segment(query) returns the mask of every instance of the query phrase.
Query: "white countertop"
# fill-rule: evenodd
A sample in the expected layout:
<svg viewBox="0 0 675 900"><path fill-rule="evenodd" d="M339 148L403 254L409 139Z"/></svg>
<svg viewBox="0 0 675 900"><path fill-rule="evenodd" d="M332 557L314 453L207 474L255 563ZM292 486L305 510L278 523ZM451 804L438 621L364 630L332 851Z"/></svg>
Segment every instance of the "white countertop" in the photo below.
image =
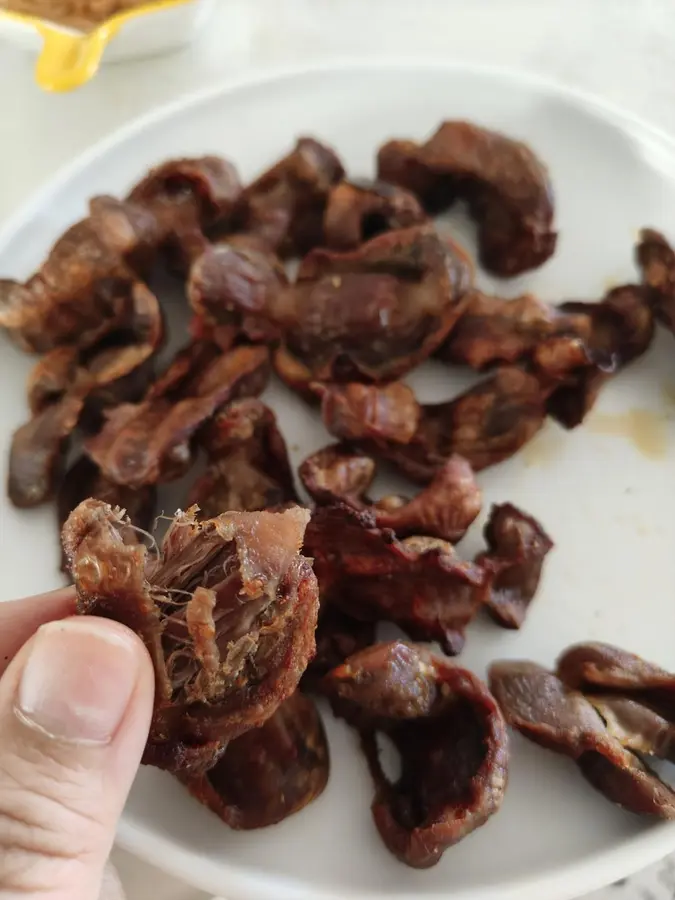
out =
<svg viewBox="0 0 675 900"><path fill-rule="evenodd" d="M0 224L42 182L92 143L156 105L247 71L331 59L394 57L446 59L511 67L547 75L601 96L675 133L675 3L670 0L216 0L214 17L196 43L181 52L151 60L105 66L94 82L77 92L60 96L42 94L32 83L32 58L14 47L0 45ZM131 900L197 900L202 896L137 862L127 854L117 853L115 858ZM675 859L622 885L594 895L593 900L673 900L675 896Z"/></svg>

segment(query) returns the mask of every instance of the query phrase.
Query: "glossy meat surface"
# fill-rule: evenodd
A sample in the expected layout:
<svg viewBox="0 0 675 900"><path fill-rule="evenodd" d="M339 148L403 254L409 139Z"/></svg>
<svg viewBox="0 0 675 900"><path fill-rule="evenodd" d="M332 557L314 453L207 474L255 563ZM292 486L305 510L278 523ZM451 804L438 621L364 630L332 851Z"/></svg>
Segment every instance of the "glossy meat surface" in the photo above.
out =
<svg viewBox="0 0 675 900"><path fill-rule="evenodd" d="M217 814L231 828L245 831L275 824L304 808L323 792L329 775L329 750L320 716L313 702L297 691L283 702L264 724L229 742L215 766L205 772L181 777L191 794Z"/></svg>
<svg viewBox="0 0 675 900"><path fill-rule="evenodd" d="M382 234L352 251L342 253L326 250L315 250L302 261L295 284L282 294L273 317L283 332L283 344L275 359L276 370L284 382L305 394L313 382L351 381L384 382L398 378L429 357L443 341L461 313L467 282L467 265L463 251L440 237L430 224Z"/></svg>
<svg viewBox="0 0 675 900"><path fill-rule="evenodd" d="M341 179L344 173L341 161L333 149L311 138L302 138L298 140L293 150L247 187L243 194L238 220L239 230L258 237L268 248L284 257L299 255L323 244L323 218L329 192Z"/></svg>
<svg viewBox="0 0 675 900"><path fill-rule="evenodd" d="M70 439L84 408L85 397L79 392L73 392L66 395L60 400L47 406L15 431L12 436L10 449L7 488L9 498L13 505L20 508L29 508L37 506L53 498L64 466Z"/></svg>
<svg viewBox="0 0 675 900"><path fill-rule="evenodd" d="M538 588L545 558L553 547L553 542L536 519L526 514L512 504L493 505L484 533L489 549L477 557L476 562L486 567L492 576L486 606L493 618L505 628L521 628Z"/></svg>
<svg viewBox="0 0 675 900"><path fill-rule="evenodd" d="M323 223L325 244L332 249L345 250L356 248L365 241L385 231L406 228L423 222L428 217L416 196L407 190L379 181L357 180L343 180L332 188L329 194Z"/></svg>
<svg viewBox="0 0 675 900"><path fill-rule="evenodd" d="M627 651L610 644L598 642L589 642L571 646L557 660L557 674L569 686L590 692L614 692L647 704L666 717L675 719L675 675Z"/></svg>
<svg viewBox="0 0 675 900"><path fill-rule="evenodd" d="M466 201L477 224L480 260L487 270L499 276L513 276L542 265L554 252L557 238L553 223L553 195L548 173L544 165L529 147L504 135L465 121L445 121L426 143L418 144L408 141L391 141L379 149L378 156L378 177L415 192L430 212L438 212L460 199Z"/></svg>
<svg viewBox="0 0 675 900"><path fill-rule="evenodd" d="M79 613L107 616L125 624L142 637L154 662L157 682L155 709L144 760L173 770L211 764L226 742L264 723L293 692L315 650L314 634L318 610L318 586L309 560L300 554L309 513L296 506L282 513L232 512L200 523L192 511L177 514L157 556L151 556L144 545L124 542L129 522L120 510L90 498L72 512L63 528L63 544L70 572L77 589Z"/></svg>
<svg viewBox="0 0 675 900"><path fill-rule="evenodd" d="M275 414L259 400L249 399L232 402L213 418L200 437L200 443L207 453L208 463L206 472L195 481L188 496L188 505L197 504L205 516L211 517L229 510L255 511L298 502L286 444L278 428Z"/></svg>
<svg viewBox="0 0 675 900"><path fill-rule="evenodd" d="M604 383L646 352L651 344L654 332L654 317L645 289L635 285L624 285L610 290L599 303L570 302L561 305L560 310L566 314L589 317L589 332L581 342L582 354L580 361L556 373L557 382L547 401L548 412L568 429L579 425L593 406ZM551 345L545 341L537 350L544 358ZM535 354L535 365L547 375L546 367Z"/></svg>
<svg viewBox="0 0 675 900"><path fill-rule="evenodd" d="M513 366L498 369L488 378L450 401L434 404L418 404L408 386L393 384L383 387L367 386L363 399L350 388L332 386L325 391L322 402L324 421L329 431L346 441L354 441L364 450L388 460L414 481L428 484L453 455L463 456L475 472L514 456L539 430L546 420L546 403L551 389L536 375ZM388 399L396 390L407 399L390 413ZM365 408L378 414L365 418L360 410Z"/></svg>
<svg viewBox="0 0 675 900"><path fill-rule="evenodd" d="M195 434L219 409L232 400L262 392L269 378L269 353L266 347L239 346L222 355L215 346L192 344L178 354L163 375L151 387L142 402L121 404L110 412L102 430L85 443L85 450L106 476L116 483L136 487L173 479L183 474L192 462L192 441Z"/></svg>
<svg viewBox="0 0 675 900"><path fill-rule="evenodd" d="M154 231L170 266L180 273L185 273L209 244L205 234L207 228L223 221L232 223L242 195L242 187L234 165L221 157L210 156L169 160L151 170L132 190L126 201L143 208L155 217Z"/></svg>
<svg viewBox="0 0 675 900"><path fill-rule="evenodd" d="M643 284L649 289L651 302L659 318L671 331L675 333L675 253L663 234L653 229L645 228L640 231L639 241L636 250L636 258L642 273Z"/></svg>
<svg viewBox="0 0 675 900"><path fill-rule="evenodd" d="M411 499L394 495L386 496L374 501L368 498L367 493L376 472L376 464L373 458L339 445L333 445L320 450L302 463L299 474L305 488L318 504L344 503L357 510L370 509L374 515L377 527L391 529L399 537L418 535L437 537L454 543L460 540L480 512L482 504L482 495L470 466L459 456L450 457L428 486Z"/></svg>
<svg viewBox="0 0 675 900"><path fill-rule="evenodd" d="M321 401L321 412L324 423L331 434L338 438L359 442L364 441L385 444L389 442L407 444L412 440L419 426L422 410L411 388L399 381L383 386L366 385L353 382L346 384L331 384L323 386L320 391Z"/></svg>
<svg viewBox="0 0 675 900"><path fill-rule="evenodd" d="M316 509L308 526L305 545L307 553L313 557L323 603L334 603L352 617L366 621L386 620L396 623L415 640L438 640L447 654L459 653L464 643L464 630L482 603L487 578L483 569L458 557L451 544L437 538L414 536L398 541L391 530L377 528L374 512L367 510L359 512L343 504Z"/></svg>
<svg viewBox="0 0 675 900"><path fill-rule="evenodd" d="M102 324L114 316L114 311L108 307L105 295L97 290L100 283L112 279L130 280L135 276L125 259L101 240L87 218L72 226L57 240L40 269L23 284L10 280L0 280L0 324L21 348L30 352L46 352L57 346L94 338L101 333Z"/></svg>
<svg viewBox="0 0 675 900"><path fill-rule="evenodd" d="M530 739L544 747L572 758L586 779L609 800L634 813L675 820L675 792L635 753L636 733L646 729L644 718L637 726L635 721L627 728L626 710L616 709L615 718L623 714L624 727L619 727L601 701L568 687L552 672L535 663L511 660L492 664L488 683L509 724ZM664 753L664 744L652 739L647 750L660 755Z"/></svg>
<svg viewBox="0 0 675 900"><path fill-rule="evenodd" d="M529 361L538 345L554 336L565 335L584 337L588 330L587 317L563 313L554 305L543 302L529 293L510 299L489 295L474 288L470 293L466 308L455 327L437 353L438 357L449 363L466 365L479 371L499 366Z"/></svg>
<svg viewBox="0 0 675 900"><path fill-rule="evenodd" d="M203 328L234 333L242 332L251 340L257 342L274 342L278 337L278 330L271 318L281 293L289 284L280 259L263 245L245 235L232 235L209 247L196 259L191 268L187 284L189 302Z"/></svg>

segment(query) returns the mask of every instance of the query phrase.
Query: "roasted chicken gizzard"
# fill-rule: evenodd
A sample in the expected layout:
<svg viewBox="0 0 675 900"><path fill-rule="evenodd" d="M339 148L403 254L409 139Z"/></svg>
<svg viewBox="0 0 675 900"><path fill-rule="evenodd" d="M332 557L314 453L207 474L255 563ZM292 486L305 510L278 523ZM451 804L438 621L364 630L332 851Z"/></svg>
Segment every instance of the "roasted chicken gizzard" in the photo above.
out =
<svg viewBox="0 0 675 900"><path fill-rule="evenodd" d="M634 813L675 820L675 792L648 764L649 757L673 760L675 756L675 676L621 649L606 644L580 644L570 648L559 658L556 673L532 662L510 660L493 664L490 670L490 687L510 725L538 744L572 758L587 781L611 801Z"/></svg>
<svg viewBox="0 0 675 900"><path fill-rule="evenodd" d="M466 201L477 224L480 261L486 269L500 276L513 276L542 265L554 252L557 238L553 223L554 210L552 189L546 168L529 147L504 135L465 121L445 121L425 144L393 139L378 150L378 177L411 191L419 197L430 213L440 212L460 199Z"/></svg>
<svg viewBox="0 0 675 900"><path fill-rule="evenodd" d="M300 553L309 512L295 506L281 513L233 512L199 522L192 511L177 514L157 555L150 554L144 545L124 541L129 521L121 511L91 498L72 511L62 531L67 564L77 590L78 613L104 616L124 623L143 638L155 666L157 698L144 761L172 770L208 768L223 751L225 743L266 722L295 689L315 649L314 635L318 610L318 586L309 560Z"/></svg>
<svg viewBox="0 0 675 900"><path fill-rule="evenodd" d="M404 863L417 868L427 868L437 863L445 850L485 823L501 807L508 776L508 740L504 719L494 698L476 676L424 647L398 642L374 645L350 657L326 676L323 683L336 713L357 728L375 786L375 795L371 807L375 824L387 848ZM394 780L386 777L376 739L379 732L390 738L400 757L400 776Z"/></svg>

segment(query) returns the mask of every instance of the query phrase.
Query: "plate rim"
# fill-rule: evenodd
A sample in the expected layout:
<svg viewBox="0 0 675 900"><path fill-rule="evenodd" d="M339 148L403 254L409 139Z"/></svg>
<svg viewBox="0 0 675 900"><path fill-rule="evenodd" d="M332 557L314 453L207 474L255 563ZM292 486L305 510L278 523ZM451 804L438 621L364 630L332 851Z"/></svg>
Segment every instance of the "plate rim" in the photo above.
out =
<svg viewBox="0 0 675 900"><path fill-rule="evenodd" d="M35 188L0 228L0 256L16 231L26 226L56 193L96 160L159 123L165 122L185 110L240 91L315 76L337 76L347 72L388 70L452 72L499 79L524 86L551 97L559 97L601 117L623 131L636 130L666 146L675 159L675 135L590 92L528 70L447 60L437 56L421 59L412 56L402 59L387 56L380 58L346 57L302 64L255 68L220 80L214 85L194 90L135 117L98 140ZM468 888L452 894L453 900L540 900L542 895L552 900L568 900L610 884L660 860L675 848L675 822L657 824L598 854L499 886ZM139 858L197 888L213 894L214 882L207 870L214 869L213 876L225 873L229 900L345 900L340 894L307 886L288 876L258 874L220 861L216 867L204 857L195 868L196 856L151 830L126 821L123 812L115 843ZM350 893L351 900L375 900L383 894L362 890ZM449 893L424 893L423 900L447 900ZM396 895L396 900L421 900L421 894L408 892Z"/></svg>

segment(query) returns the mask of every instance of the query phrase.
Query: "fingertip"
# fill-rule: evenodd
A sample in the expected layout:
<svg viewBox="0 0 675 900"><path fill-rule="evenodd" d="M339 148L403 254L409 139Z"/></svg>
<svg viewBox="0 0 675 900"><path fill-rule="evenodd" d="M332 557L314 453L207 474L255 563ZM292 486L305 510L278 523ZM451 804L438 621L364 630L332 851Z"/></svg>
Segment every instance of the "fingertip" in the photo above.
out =
<svg viewBox="0 0 675 900"><path fill-rule="evenodd" d="M128 646L129 650L137 656L140 663L148 668L152 673L152 662L146 646L138 634L126 625L118 621L101 616L82 615L68 616L64 621L68 623L68 627L93 632L114 643L121 643ZM55 623L46 623L46 627Z"/></svg>
<svg viewBox="0 0 675 900"><path fill-rule="evenodd" d="M95 896L121 811L138 768L151 721L154 693L154 675L149 655L140 639L124 625L100 617L73 616L41 625L12 661L0 681L0 847L0 885L5 885L4 872L20 872L16 882L26 896L43 895L84 898ZM3 830L3 823L26 822L23 832ZM31 866L24 865L26 846L30 849Z"/></svg>
<svg viewBox="0 0 675 900"><path fill-rule="evenodd" d="M137 732L144 732L146 737L149 729L155 697L156 677L154 666L148 649L139 635L122 623L104 617L83 615L72 617L66 620L69 628L85 633L90 632L113 644L118 644L125 647L130 655L136 670L135 685L129 701L126 718L122 726Z"/></svg>
<svg viewBox="0 0 675 900"><path fill-rule="evenodd" d="M0 602L0 676L4 672L8 664L22 647L41 625L47 622L61 619L76 614L76 594L74 586L60 587L53 591L17 600Z"/></svg>

